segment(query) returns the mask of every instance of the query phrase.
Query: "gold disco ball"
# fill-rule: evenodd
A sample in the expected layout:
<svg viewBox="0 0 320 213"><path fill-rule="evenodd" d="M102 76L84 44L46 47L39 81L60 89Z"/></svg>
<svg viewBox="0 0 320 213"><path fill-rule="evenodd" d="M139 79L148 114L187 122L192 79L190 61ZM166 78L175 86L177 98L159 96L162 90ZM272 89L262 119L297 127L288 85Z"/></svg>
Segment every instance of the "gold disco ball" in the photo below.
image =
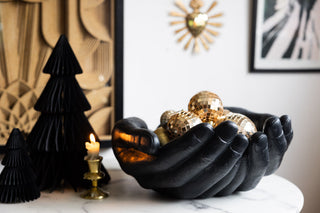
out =
<svg viewBox="0 0 320 213"><path fill-rule="evenodd" d="M198 115L203 122L209 122L209 123L213 122L217 122L223 114L223 105L221 100L217 94L207 91L201 91L192 97L189 102L188 106L188 110Z"/></svg>
<svg viewBox="0 0 320 213"><path fill-rule="evenodd" d="M211 120L207 122L207 123L211 124L214 128L218 126L221 123L226 120L226 117L231 113L229 110L225 109L223 109L223 114L220 116L214 118L214 120Z"/></svg>
<svg viewBox="0 0 320 213"><path fill-rule="evenodd" d="M174 138L180 136L184 134L190 129L195 126L201 123L202 123L201 119L195 114L194 113L182 110L171 116L167 124L167 129L171 138Z"/></svg>
<svg viewBox="0 0 320 213"><path fill-rule="evenodd" d="M172 110L168 110L166 111L161 115L160 120L160 125L165 128L167 127L167 124L169 120L171 117L172 116L178 112L173 110Z"/></svg>
<svg viewBox="0 0 320 213"><path fill-rule="evenodd" d="M233 113L227 109L223 109L223 115L221 116L225 117Z"/></svg>
<svg viewBox="0 0 320 213"><path fill-rule="evenodd" d="M248 117L244 115L239 113L236 113L228 112L225 117L221 122L225 120L229 120L234 122L237 124L238 128L238 133L244 134L246 137L250 138L257 130L255 125Z"/></svg>
<svg viewBox="0 0 320 213"><path fill-rule="evenodd" d="M158 136L161 146L163 146L170 142L170 138L169 133L164 127L161 126L159 127L153 132Z"/></svg>

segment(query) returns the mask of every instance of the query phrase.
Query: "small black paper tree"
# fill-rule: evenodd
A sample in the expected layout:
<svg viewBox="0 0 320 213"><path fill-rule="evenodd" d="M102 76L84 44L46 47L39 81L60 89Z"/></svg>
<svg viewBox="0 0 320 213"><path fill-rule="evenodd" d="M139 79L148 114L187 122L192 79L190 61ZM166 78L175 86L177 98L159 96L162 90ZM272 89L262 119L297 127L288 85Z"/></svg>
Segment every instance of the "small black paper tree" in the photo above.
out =
<svg viewBox="0 0 320 213"><path fill-rule="evenodd" d="M83 72L65 36L61 35L47 62L42 72L52 75L35 105L35 110L40 111L41 115L26 140L30 145L31 157L34 163L37 175L37 180L41 190L48 189L53 190L64 182L68 182L75 190L80 186L84 186L83 174L89 170L84 158L87 152L85 145L85 141L89 141L89 134L93 133L99 142L98 138L86 117L84 111L89 110L91 107L77 81L75 75ZM105 182L108 182L110 178L105 170L106 175Z"/></svg>
<svg viewBox="0 0 320 213"><path fill-rule="evenodd" d="M0 203L17 203L31 201L40 197L40 191L36 183L36 176L33 169L31 160L27 152L26 147L26 143L19 129L14 128L11 133L6 145L6 154L1 163L5 166L0 175Z"/></svg>

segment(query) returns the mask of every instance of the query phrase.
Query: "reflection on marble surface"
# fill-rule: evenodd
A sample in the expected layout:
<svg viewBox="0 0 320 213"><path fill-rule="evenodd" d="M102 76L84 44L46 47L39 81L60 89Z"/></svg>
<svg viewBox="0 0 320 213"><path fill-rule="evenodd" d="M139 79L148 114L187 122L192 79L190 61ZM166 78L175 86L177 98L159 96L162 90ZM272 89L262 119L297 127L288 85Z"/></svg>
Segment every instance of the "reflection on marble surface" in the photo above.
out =
<svg viewBox="0 0 320 213"><path fill-rule="evenodd" d="M273 212L277 213L294 212L300 212L303 205L303 196L300 190L292 183L276 175L272 175L264 178L254 190L238 193L226 197L191 200L178 200L166 198L161 196L155 192L141 188L135 180L120 170L119 169L117 162L107 152L103 154L106 156L103 163L110 173L111 181L108 185L103 187L103 190L110 192L110 196L103 200L85 200L79 197L83 191L75 192L71 189L58 190L52 193L42 192L40 198L32 202L20 204L0 204L0 212L37 212L46 213L57 212L61 213L80 212L90 213L109 212L121 212L140 213L175 212L181 212L185 213L192 212L215 212L219 213L240 212L244 212L248 213L253 212Z"/></svg>

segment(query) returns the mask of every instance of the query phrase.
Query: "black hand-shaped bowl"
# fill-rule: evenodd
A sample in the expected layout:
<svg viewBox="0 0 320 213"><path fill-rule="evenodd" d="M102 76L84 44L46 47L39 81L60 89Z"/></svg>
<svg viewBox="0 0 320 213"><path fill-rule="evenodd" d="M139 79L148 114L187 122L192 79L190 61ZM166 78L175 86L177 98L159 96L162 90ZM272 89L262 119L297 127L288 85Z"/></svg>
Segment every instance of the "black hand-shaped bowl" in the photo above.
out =
<svg viewBox="0 0 320 213"><path fill-rule="evenodd" d="M237 191L245 191L253 189L260 181L263 176L272 174L280 165L283 157L289 145L293 135L290 118L285 115L280 118L266 114L258 114L237 108L229 108L236 112L241 112L251 118L259 130L249 138L237 133L238 129L235 123L226 121L214 128L209 123L202 123L194 127L184 134L161 147L157 135L152 131L148 129L144 121L135 117L120 120L114 126L112 134L112 145L114 153L122 169L128 174L134 177L142 187L153 190L169 196L182 199L205 198L215 196L225 196Z"/></svg>

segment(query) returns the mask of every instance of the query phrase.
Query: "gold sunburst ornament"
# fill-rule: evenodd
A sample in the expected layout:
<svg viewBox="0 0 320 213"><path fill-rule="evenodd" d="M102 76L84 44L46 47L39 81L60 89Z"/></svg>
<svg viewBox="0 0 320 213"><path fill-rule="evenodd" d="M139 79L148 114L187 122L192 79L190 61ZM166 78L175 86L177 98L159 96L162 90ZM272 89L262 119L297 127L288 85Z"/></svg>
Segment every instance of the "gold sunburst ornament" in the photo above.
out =
<svg viewBox="0 0 320 213"><path fill-rule="evenodd" d="M215 19L221 17L224 13L216 13L209 15L213 9L217 5L217 1L214 1L210 6L206 12L201 12L200 9L203 5L203 0L191 0L189 5L193 10L190 14L184 4L181 0L176 0L175 4L180 10L185 13L177 12L170 12L170 16L178 17L180 18L184 18L184 20L173 21L169 24L174 25L184 24L185 26L176 30L175 33L177 34L181 32L186 31L179 37L178 42L180 42L190 34L190 37L184 47L185 50L187 50L194 39L193 46L193 51L197 53L200 51L199 40L203 46L206 50L210 50L208 44L213 42L213 37L218 36L219 33L214 29L209 28L208 26L215 28L219 28L223 25L219 22L211 21L211 19Z"/></svg>

